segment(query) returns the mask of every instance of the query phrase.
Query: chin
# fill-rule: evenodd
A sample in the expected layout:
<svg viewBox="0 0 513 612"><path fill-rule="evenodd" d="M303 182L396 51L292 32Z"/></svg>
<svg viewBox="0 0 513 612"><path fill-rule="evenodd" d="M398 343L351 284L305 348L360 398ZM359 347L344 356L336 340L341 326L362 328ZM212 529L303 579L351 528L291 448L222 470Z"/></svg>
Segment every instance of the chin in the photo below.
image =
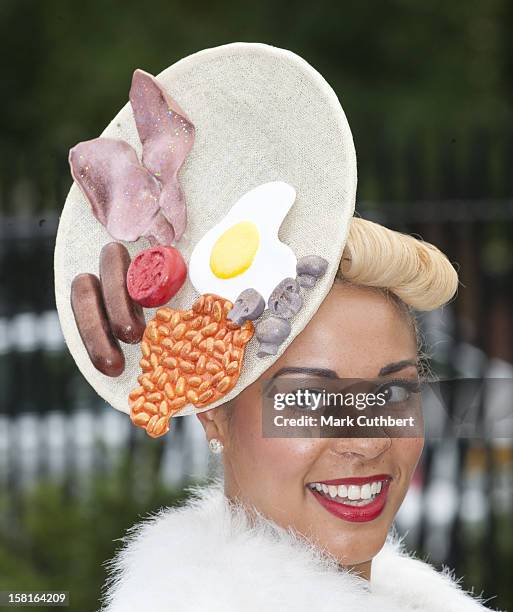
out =
<svg viewBox="0 0 513 612"><path fill-rule="evenodd" d="M337 530L332 530L328 533L324 532L317 535L317 540L325 550L338 560L343 566L353 566L368 562L374 558L384 546L388 532L390 527L389 523L383 525L383 521L379 521L379 525L373 525L369 523L359 526L355 529L351 529L351 533L345 532L343 527L339 526Z"/></svg>

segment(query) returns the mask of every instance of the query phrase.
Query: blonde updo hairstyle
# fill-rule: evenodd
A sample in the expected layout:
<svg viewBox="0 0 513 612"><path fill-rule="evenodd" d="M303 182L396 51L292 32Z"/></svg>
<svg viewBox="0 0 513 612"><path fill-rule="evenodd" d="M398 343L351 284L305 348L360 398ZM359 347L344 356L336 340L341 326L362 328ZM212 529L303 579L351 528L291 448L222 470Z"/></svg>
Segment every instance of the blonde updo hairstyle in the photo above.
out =
<svg viewBox="0 0 513 612"><path fill-rule="evenodd" d="M376 223L355 217L352 220L346 245L337 275L337 279L360 285L373 287L394 295L405 305L415 310L424 311L434 310L450 301L456 293L458 285L457 273L445 255L433 245L408 235L388 229Z"/></svg>
<svg viewBox="0 0 513 612"><path fill-rule="evenodd" d="M433 376L430 364L430 353L419 328L414 311L429 311L434 310L450 301L456 293L458 286L458 277L456 271L444 254L433 245L413 237L387 228L376 223L355 217L352 220L347 241L335 280L373 288L391 299L411 326L417 345L419 373L425 377Z"/></svg>

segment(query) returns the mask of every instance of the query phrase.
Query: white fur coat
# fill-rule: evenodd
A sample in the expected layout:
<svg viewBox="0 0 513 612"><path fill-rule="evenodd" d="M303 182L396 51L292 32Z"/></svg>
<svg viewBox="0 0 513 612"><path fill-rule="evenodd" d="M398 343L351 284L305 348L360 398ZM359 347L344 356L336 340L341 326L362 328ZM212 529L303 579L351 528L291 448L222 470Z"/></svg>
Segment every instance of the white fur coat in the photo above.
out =
<svg viewBox="0 0 513 612"><path fill-rule="evenodd" d="M296 612L374 611L387 612L474 612L486 610L482 604L461 589L448 573L439 573L429 565L404 553L397 542L388 542L373 561L371 583L340 569L304 540L261 517L251 526L242 508L230 509L220 484L196 490L195 496L182 507L165 509L155 516L132 528L124 547L111 564L112 575L108 585L103 612L279 612L290 610Z"/></svg>

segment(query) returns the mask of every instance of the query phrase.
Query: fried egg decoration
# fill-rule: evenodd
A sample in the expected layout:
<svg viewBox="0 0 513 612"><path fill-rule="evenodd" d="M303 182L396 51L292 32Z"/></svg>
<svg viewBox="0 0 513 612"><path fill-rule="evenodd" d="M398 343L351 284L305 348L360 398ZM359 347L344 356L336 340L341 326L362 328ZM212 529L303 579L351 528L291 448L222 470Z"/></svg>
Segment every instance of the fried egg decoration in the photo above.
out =
<svg viewBox="0 0 513 612"><path fill-rule="evenodd" d="M212 293L234 302L243 289L253 288L261 294L266 302L275 286L284 278L296 276L296 257L290 248L279 240L278 235L279 228L295 200L296 193L294 188L284 182L270 182L261 185L244 194L233 206L223 219L203 236L196 245L192 253L189 264L189 278L199 294Z"/></svg>

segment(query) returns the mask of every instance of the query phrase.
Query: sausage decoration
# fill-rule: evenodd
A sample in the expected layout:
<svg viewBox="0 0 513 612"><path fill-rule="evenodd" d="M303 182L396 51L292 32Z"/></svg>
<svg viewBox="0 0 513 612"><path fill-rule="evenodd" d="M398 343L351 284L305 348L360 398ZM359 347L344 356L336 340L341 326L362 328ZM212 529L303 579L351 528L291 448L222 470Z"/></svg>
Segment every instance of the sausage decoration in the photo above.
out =
<svg viewBox="0 0 513 612"><path fill-rule="evenodd" d="M132 344L140 342L145 328L145 321L142 307L132 300L128 292L126 278L131 260L128 251L122 243L111 242L104 246L100 254L100 277L102 292L107 314L112 331L117 338L125 343Z"/></svg>
<svg viewBox="0 0 513 612"><path fill-rule="evenodd" d="M123 372L125 364L124 357L119 345L110 328L103 298L99 279L94 274L80 274L74 278L71 287L71 304L78 330L93 365L106 376L117 377Z"/></svg>

